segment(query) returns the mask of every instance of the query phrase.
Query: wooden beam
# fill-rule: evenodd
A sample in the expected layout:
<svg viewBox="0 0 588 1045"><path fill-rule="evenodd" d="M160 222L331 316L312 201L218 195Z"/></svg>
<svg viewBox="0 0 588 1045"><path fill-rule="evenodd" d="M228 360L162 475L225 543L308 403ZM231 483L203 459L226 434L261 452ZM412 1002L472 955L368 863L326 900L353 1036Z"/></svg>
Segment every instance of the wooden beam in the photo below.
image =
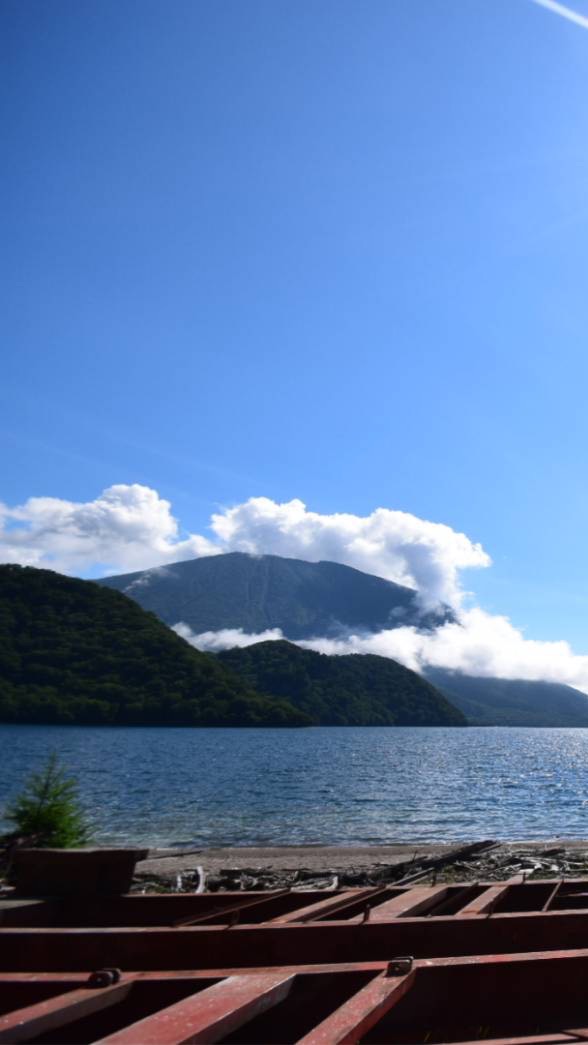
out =
<svg viewBox="0 0 588 1045"><path fill-rule="evenodd" d="M473 915L487 915L491 913L496 905L507 893L513 881L508 882L503 882L489 887L483 892L460 910L455 917L461 917Z"/></svg>
<svg viewBox="0 0 588 1045"><path fill-rule="evenodd" d="M370 911L370 922L375 923L385 922L404 917L416 917L424 913L439 902L448 892L447 884L446 885L430 886L413 887L405 893L375 907Z"/></svg>
<svg viewBox="0 0 588 1045"><path fill-rule="evenodd" d="M128 977L123 981L105 988L83 988L66 992L29 1006L14 1011L0 1018L0 1042L11 1043L27 1042L49 1031L55 1031L89 1015L115 1005L126 998L133 984L133 978Z"/></svg>
<svg viewBox="0 0 588 1045"><path fill-rule="evenodd" d="M370 899L382 894L383 889L371 887L357 890L353 892L346 892L342 895L332 896L316 901L309 905L301 907L295 910L268 920L267 924L286 924L292 922L303 922L316 920L327 915L340 911L343 918L345 909L357 903L368 903Z"/></svg>
<svg viewBox="0 0 588 1045"><path fill-rule="evenodd" d="M296 1045L351 1045L360 1041L363 1037L407 992L414 982L415 971L394 979L383 975L377 976L301 1039Z"/></svg>
<svg viewBox="0 0 588 1045"><path fill-rule="evenodd" d="M280 971L275 973L241 976L232 976L122 1029L102 1039L93 1045L173 1045L196 1045L200 1043L212 1045L241 1027L245 1023L279 1003L287 997L295 978Z"/></svg>

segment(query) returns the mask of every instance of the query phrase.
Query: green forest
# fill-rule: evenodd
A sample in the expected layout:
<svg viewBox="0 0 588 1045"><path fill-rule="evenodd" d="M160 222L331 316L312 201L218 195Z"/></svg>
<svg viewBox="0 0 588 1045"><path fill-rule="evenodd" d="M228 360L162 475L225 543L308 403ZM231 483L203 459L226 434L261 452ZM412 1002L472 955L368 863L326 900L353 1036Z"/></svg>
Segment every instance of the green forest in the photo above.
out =
<svg viewBox="0 0 588 1045"><path fill-rule="evenodd" d="M308 726L310 718L284 700L259 695L213 656L195 650L153 615L122 594L92 582L73 579L50 571L14 565L0 566L0 721L15 723L200 726Z"/></svg>
<svg viewBox="0 0 588 1045"><path fill-rule="evenodd" d="M433 685L391 659L367 655L329 656L306 650L285 641L265 642L215 655L199 652L127 596L97 583L70 578L50 571L14 565L0 566L0 721L10 723L183 726L428 725L463 725L466 719Z"/></svg>
<svg viewBox="0 0 588 1045"><path fill-rule="evenodd" d="M320 725L394 725L401 726L466 725L466 718L434 686L409 669L388 658L371 655L356 655L330 656L303 649L286 641L266 641L240 649L231 649L217 655L221 662L238 673L245 683L266 694L284 697Z"/></svg>

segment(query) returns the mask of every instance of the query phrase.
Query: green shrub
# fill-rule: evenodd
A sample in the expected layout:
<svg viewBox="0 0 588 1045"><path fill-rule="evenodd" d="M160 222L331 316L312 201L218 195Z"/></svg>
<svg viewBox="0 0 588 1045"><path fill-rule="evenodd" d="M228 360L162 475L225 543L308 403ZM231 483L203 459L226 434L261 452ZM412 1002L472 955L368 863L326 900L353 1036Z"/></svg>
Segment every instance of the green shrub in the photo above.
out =
<svg viewBox="0 0 588 1045"><path fill-rule="evenodd" d="M14 823L18 834L34 838L35 847L70 848L86 845L90 839L90 831L79 803L77 783L73 778L69 777L59 763L57 755L52 753L42 771L31 775L21 792L8 807L5 817Z"/></svg>

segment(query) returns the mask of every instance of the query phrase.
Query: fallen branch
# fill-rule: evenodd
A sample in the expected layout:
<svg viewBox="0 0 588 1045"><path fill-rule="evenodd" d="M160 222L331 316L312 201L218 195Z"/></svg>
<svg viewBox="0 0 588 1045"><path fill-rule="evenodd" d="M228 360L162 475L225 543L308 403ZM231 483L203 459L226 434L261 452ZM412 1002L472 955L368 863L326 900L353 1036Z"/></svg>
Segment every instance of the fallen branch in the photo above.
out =
<svg viewBox="0 0 588 1045"><path fill-rule="evenodd" d="M392 881L394 885L403 885L427 876L426 875L432 870L448 866L456 862L468 859L496 847L500 844L491 840L486 840L455 849L441 856L408 861L392 866L382 873L381 878L385 877ZM389 878L390 873L415 867L415 863L420 869L399 879L395 877Z"/></svg>

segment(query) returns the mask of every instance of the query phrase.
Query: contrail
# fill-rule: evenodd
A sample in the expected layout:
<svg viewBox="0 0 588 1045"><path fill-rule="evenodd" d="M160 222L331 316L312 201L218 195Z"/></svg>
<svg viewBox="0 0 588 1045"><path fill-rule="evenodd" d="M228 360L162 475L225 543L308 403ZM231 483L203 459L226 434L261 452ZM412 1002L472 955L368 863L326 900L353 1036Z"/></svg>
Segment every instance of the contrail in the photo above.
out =
<svg viewBox="0 0 588 1045"><path fill-rule="evenodd" d="M588 17L578 13L560 3L555 0L531 0L536 4L543 7L588 30Z"/></svg>

